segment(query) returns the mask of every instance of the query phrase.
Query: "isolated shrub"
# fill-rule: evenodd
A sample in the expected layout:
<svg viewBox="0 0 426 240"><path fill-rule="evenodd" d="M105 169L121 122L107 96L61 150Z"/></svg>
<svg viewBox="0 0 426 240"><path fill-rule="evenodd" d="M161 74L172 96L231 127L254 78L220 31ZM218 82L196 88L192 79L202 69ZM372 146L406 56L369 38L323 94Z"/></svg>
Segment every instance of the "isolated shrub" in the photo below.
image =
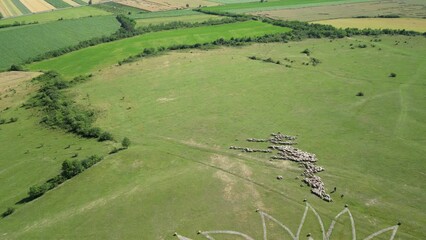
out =
<svg viewBox="0 0 426 240"><path fill-rule="evenodd" d="M13 123L18 121L18 118L16 117L12 117L9 119L9 123Z"/></svg>
<svg viewBox="0 0 426 240"><path fill-rule="evenodd" d="M301 52L302 53L303 53L307 55L308 56L310 56L311 52L309 49L306 49Z"/></svg>
<svg viewBox="0 0 426 240"><path fill-rule="evenodd" d="M355 95L358 96L364 96L364 93L363 92L359 92Z"/></svg>
<svg viewBox="0 0 426 240"><path fill-rule="evenodd" d="M69 161L71 160L65 160L62 165L62 171L61 175L68 179L69 179L75 176L84 171L84 168L81 162L77 160Z"/></svg>
<svg viewBox="0 0 426 240"><path fill-rule="evenodd" d="M397 76L396 73L390 73L389 77L393 77L393 78Z"/></svg>
<svg viewBox="0 0 426 240"><path fill-rule="evenodd" d="M22 66L21 65L17 65L13 64L13 66L12 64L9 70L12 71L23 71L24 70Z"/></svg>
<svg viewBox="0 0 426 240"><path fill-rule="evenodd" d="M7 123L6 122L6 120L4 119L0 119L0 125L3 124Z"/></svg>
<svg viewBox="0 0 426 240"><path fill-rule="evenodd" d="M125 139L124 137L121 143L123 148L127 149L131 144L131 142L129 138L125 137Z"/></svg>
<svg viewBox="0 0 426 240"><path fill-rule="evenodd" d="M28 195L31 200L34 199L35 199L43 195L48 189L46 186L47 185L35 185L31 187L30 188L28 194Z"/></svg>
<svg viewBox="0 0 426 240"><path fill-rule="evenodd" d="M98 140L101 142L104 141L113 140L113 137L111 133L104 131L106 132L102 132L100 135Z"/></svg>
<svg viewBox="0 0 426 240"><path fill-rule="evenodd" d="M12 214L15 210L14 208L10 207L4 212L3 212L1 216L3 217L1 218L4 218Z"/></svg>
<svg viewBox="0 0 426 240"><path fill-rule="evenodd" d="M115 147L108 153L110 154L114 154L120 151L121 150Z"/></svg>

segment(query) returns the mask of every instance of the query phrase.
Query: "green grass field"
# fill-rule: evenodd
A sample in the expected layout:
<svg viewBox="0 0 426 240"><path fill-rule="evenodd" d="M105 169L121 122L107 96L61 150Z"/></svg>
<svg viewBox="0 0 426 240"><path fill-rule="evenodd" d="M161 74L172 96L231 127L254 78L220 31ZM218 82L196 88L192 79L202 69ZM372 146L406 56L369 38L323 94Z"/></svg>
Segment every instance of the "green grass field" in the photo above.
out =
<svg viewBox="0 0 426 240"><path fill-rule="evenodd" d="M128 57L142 52L144 48L157 47L166 47L178 44L187 44L206 43L221 38L229 39L233 37L255 36L259 36L271 33L285 32L290 30L256 21L248 21L229 24L165 31L150 33L109 43L99 45L77 51L55 58L31 64L27 67L32 70L55 70L67 77L72 77L96 71L106 67L111 66Z"/></svg>
<svg viewBox="0 0 426 240"><path fill-rule="evenodd" d="M0 45L0 52L2 52L2 57L0 60L0 69L5 69L9 67L13 64L20 64L27 59L49 51L77 44L78 42L105 35L109 35L114 32L119 28L119 24L113 16L99 16L101 17L86 18L71 20L66 20L37 25L33 25L16 28L8 29L0 32L0 40L3 44Z"/></svg>
<svg viewBox="0 0 426 240"><path fill-rule="evenodd" d="M112 132L118 139L127 136L133 141L128 150L110 156L94 167L33 202L19 207L14 214L0 221L0 235L7 239L175 239L174 232L196 239L202 239L196 232L200 230L233 230L245 233L256 239L262 239L261 222L255 209L260 208L286 224L295 232L302 215L304 197L315 207L327 226L347 202L355 219L358 239L363 239L372 233L402 221L395 239L425 239L423 227L426 223L424 162L426 126L423 121L426 117L424 96L426 39L422 37L386 36L372 48L371 37L355 37L337 40L308 40L283 44L257 44L247 47L175 52L96 72L94 78L69 92L79 104L99 110L99 118L95 125ZM301 179L294 179L303 171L293 162L271 161L262 154L248 154L229 150L229 146L253 146L244 140L250 137L263 138L276 131L297 135L300 148L317 154L320 164L327 170L319 174L330 191L335 186L334 203L327 203L310 194L308 187L300 187ZM56 148L66 158L72 151L61 150L70 140L57 143L53 141L40 150L36 150L38 142L32 142L7 155L17 163L26 156L16 153L28 148L34 151L49 151L48 162ZM17 145L20 132L30 133L44 129L11 124L0 127L8 133L0 135L1 146ZM350 239L349 219L345 217L338 221L332 239ZM314 239L322 239L314 215L309 214L300 236L312 233ZM292 67L250 60L252 55L283 61L288 58ZM6 116L18 115L30 123L38 120L25 110L10 109ZM283 239L282 230L272 223L267 225L269 239ZM311 55L322 62L316 66L301 65L310 58L300 52L307 48L311 50ZM39 181L45 180L44 174L49 175L58 163L53 161L43 165L46 169ZM4 208L13 201L5 197L0 206ZM367 44L367 48L351 49L350 45ZM11 178L26 174L26 168L22 168ZM14 199L25 196L25 190L19 190ZM85 146L96 142L79 142L74 146ZM284 175L284 181L276 181L276 175ZM63 73L74 74L58 64ZM7 182L4 173L0 172L0 180ZM389 233L376 239L389 239ZM360 91L364 93L363 97L354 96ZM387 77L394 71L398 77ZM11 189L1 193L8 195Z"/></svg>
<svg viewBox="0 0 426 240"><path fill-rule="evenodd" d="M85 17L94 16L110 15L111 13L105 11L100 9L95 8L88 6L83 6L85 7L72 8L42 13L36 14L17 17L4 19L0 20L0 25L11 24L17 21L20 22L32 22L37 21L40 23L55 21L61 18L66 19L73 19Z"/></svg>
<svg viewBox="0 0 426 240"><path fill-rule="evenodd" d="M261 11L274 10L292 7L300 7L304 5L307 6L313 6L325 4L346 3L350 2L354 2L371 1L369 0L279 0L277 1L269 1L261 3L262 2L247 2L231 4L209 7L205 8L205 9L213 11L229 12L238 13L244 13L248 12Z"/></svg>
<svg viewBox="0 0 426 240"><path fill-rule="evenodd" d="M155 18L137 19L136 22L136 27L146 26L151 25L165 24L178 21L181 22L188 22L192 23L201 22L212 20L217 20L225 18L221 16L202 14L198 14L196 15L179 16L175 17L167 17Z"/></svg>

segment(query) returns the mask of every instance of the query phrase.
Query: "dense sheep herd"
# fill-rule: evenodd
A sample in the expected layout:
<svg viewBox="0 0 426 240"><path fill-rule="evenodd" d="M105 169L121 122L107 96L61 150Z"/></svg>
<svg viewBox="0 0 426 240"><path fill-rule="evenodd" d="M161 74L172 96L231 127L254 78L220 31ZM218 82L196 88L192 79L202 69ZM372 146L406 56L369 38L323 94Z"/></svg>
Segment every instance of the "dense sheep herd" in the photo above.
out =
<svg viewBox="0 0 426 240"><path fill-rule="evenodd" d="M274 144L268 147L268 149L254 149L245 147L241 147L231 146L230 149L243 151L249 153L257 152L266 153L272 153L274 149L278 153L270 158L272 159L287 160L293 161L298 163L305 168L304 173L303 171L302 176L304 176L303 182L311 187L311 192L326 201L331 202L332 200L331 196L326 192L325 186L320 177L314 174L324 171L324 168L316 165L316 163L318 160L315 154L306 152L290 145L298 144L295 141L297 137L282 134L279 132L277 133L272 133L270 138L266 139L262 139L250 138L247 139L248 142L268 142ZM281 177L279 180L283 179Z"/></svg>

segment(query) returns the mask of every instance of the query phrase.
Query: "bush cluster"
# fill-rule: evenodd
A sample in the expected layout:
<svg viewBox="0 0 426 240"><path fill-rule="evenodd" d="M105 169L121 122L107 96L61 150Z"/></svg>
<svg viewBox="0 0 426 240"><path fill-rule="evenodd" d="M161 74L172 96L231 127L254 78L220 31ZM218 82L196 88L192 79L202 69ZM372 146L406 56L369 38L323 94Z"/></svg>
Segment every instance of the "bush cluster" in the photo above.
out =
<svg viewBox="0 0 426 240"><path fill-rule="evenodd" d="M36 95L29 100L24 106L28 108L33 107L40 107L44 115L40 122L50 127L56 128L60 128L86 138L100 138L101 135L111 135L110 133L102 132L100 128L94 127L92 125L95 119L95 115L94 111L84 109L76 105L62 90L80 82L87 80L90 76L79 76L70 81L65 81L57 72L50 71L32 80L41 83L41 86Z"/></svg>
<svg viewBox="0 0 426 240"><path fill-rule="evenodd" d="M61 173L53 178L44 183L40 185L35 185L29 188L28 195L27 199L30 201L37 198L41 196L48 191L56 187L64 182L69 179L79 174L102 160L104 158L94 155L81 161L75 160L71 161L66 159L62 164Z"/></svg>

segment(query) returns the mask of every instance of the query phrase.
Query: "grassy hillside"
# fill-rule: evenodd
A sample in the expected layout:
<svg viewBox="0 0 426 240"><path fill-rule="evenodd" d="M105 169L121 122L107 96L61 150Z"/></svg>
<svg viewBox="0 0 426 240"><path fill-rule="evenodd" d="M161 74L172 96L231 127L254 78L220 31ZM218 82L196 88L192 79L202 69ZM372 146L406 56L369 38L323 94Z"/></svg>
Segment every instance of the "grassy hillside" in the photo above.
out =
<svg viewBox="0 0 426 240"><path fill-rule="evenodd" d="M290 30L256 21L248 21L229 24L174 30L150 33L109 43L103 44L73 52L56 58L30 64L28 67L33 70L55 70L68 77L73 77L78 75L85 74L113 65L128 57L142 52L144 48L157 47L166 47L178 44L186 44L205 43L213 41L220 38L230 39L232 37L259 36L270 33L285 32Z"/></svg>
<svg viewBox="0 0 426 240"><path fill-rule="evenodd" d="M87 6L83 6L85 7L72 8L36 14L17 17L4 19L0 20L0 25L12 24L16 21L21 22L32 22L37 21L40 23L55 21L61 18L66 19L72 19L85 17L92 16L109 15L111 14L100 9L95 8Z"/></svg>
<svg viewBox="0 0 426 240"><path fill-rule="evenodd" d="M119 24L113 16L99 16L101 17L86 18L71 20L66 20L37 25L33 25L16 28L6 29L0 32L0 42L5 43L0 46L2 54L0 61L0 69L6 69L13 64L20 64L27 59L38 55L48 51L77 44L78 42L105 35L109 35L114 32L119 28Z"/></svg>
<svg viewBox="0 0 426 240"><path fill-rule="evenodd" d="M426 127L423 122L426 117L424 97L426 43L424 37L380 37L381 41L372 43L372 38L354 37L340 40L310 40L285 44L258 44L247 47L198 51L176 52L97 72L94 79L77 87L72 91L78 103L99 110L99 118L96 124L109 131L119 138L126 136L132 140L132 148L107 158L99 164L37 200L21 207L12 215L0 221L0 235L7 239L142 239L174 239L174 231L197 240L196 230L237 230L258 239L262 239L261 222L254 209L260 208L282 221L295 232L303 212L302 199L306 198L315 207L328 226L335 215L348 203L355 218L358 238L362 239L374 232L402 221L396 239L422 239L426 237L422 231L426 219L424 203L425 191L424 160ZM263 138L276 131L298 135L299 148L318 154L320 165L325 167L326 172L320 174L329 191L335 186L334 203L326 203L309 193L309 188L300 186L300 168L294 163L282 161L270 161L265 155L241 153L229 150L229 145L252 146L244 140L250 137ZM332 239L350 239L349 218L344 218L337 223ZM309 214L301 236L312 233L314 239L320 239L319 228L314 216ZM275 224L268 224L269 239L281 239L285 237ZM263 59L270 58L283 62L278 64L248 59L253 55ZM319 59L321 63L315 66L302 64L310 61L311 56ZM300 52L307 48L312 52L309 58ZM284 181L276 181L276 175L284 175ZM398 74L395 78L388 77L391 72ZM365 94L361 97L355 96L360 90ZM4 144L16 144L16 141L4 141ZM377 239L389 239L389 233Z"/></svg>

